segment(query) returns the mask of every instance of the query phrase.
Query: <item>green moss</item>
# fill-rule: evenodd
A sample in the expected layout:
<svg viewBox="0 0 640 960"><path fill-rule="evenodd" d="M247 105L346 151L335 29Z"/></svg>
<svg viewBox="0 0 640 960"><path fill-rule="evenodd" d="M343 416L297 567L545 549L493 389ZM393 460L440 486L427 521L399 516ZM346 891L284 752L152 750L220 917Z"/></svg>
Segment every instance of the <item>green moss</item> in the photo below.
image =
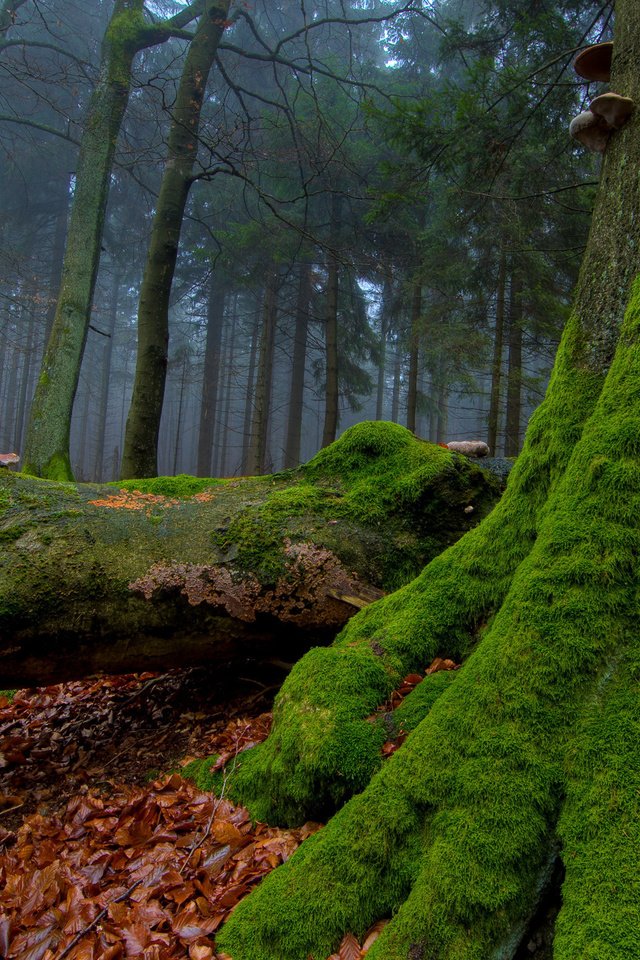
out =
<svg viewBox="0 0 640 960"><path fill-rule="evenodd" d="M436 701L442 694L455 680L457 676L457 671L442 671L428 676L407 696L393 713L393 719L397 730L401 730L408 733L414 730L426 716Z"/></svg>
<svg viewBox="0 0 640 960"><path fill-rule="evenodd" d="M173 476L164 476L146 479L114 481L106 485L130 491L134 490L139 492L172 498L181 499L191 497L208 491L215 487L228 482L224 480L215 478L200 478L184 474Z"/></svg>
<svg viewBox="0 0 640 960"><path fill-rule="evenodd" d="M638 853L640 846L640 713L640 667L634 635L629 635L630 652L607 666L599 682L585 705L573 743L567 758L568 794L559 825L566 875L562 891L563 907L556 925L554 952L555 960L571 960L578 956L587 960L611 960L640 956Z"/></svg>
<svg viewBox="0 0 640 960"><path fill-rule="evenodd" d="M14 697L18 690L0 690L0 697L6 697L10 703L13 702Z"/></svg>
<svg viewBox="0 0 640 960"><path fill-rule="evenodd" d="M640 814L637 622L637 584L640 573L640 462L629 457L630 439L640 433L640 286L636 288L618 350L593 416L586 423L565 471L539 518L537 539L514 575L498 613L479 644L401 748L321 832L239 906L219 935L218 946L237 960L293 960L334 950L346 929L359 933L383 915L393 918L369 952L370 960L403 960L412 955L438 960L498 960L534 905L546 870L569 774L568 796L560 823L567 873L554 956L624 960L639 953L637 866ZM332 740L331 713L321 719Z"/></svg>
<svg viewBox="0 0 640 960"><path fill-rule="evenodd" d="M547 397L532 419L524 448L510 476L505 495L490 515L450 548L434 558L415 580L354 616L325 658L340 657L341 689L350 691L351 712L345 717L339 697L333 692L333 672L317 666L315 659L303 658L282 688L276 720L270 738L258 748L253 784L248 767L243 774L242 799L250 806L257 802L264 817L273 822L303 821L313 810L335 808L355 791L362 790L378 767L377 750L379 730L366 719L375 705L383 702L406 673L423 670L436 655L461 659L468 655L510 588L514 573L534 544L546 499L560 480L585 419L593 407L603 380L576 364L581 336L575 316L569 325ZM432 463L453 464L462 459L443 449L416 441L402 427L386 424L360 424L311 461L305 470L305 476L338 475L352 480L342 502L357 496L367 483L370 496L393 497L392 475L413 499L412 524L421 523L420 505L426 501ZM359 726L358 737L368 762L360 762L344 777L332 776L332 763L343 754L345 736L344 723L348 723L351 737ZM315 711L316 699L327 703L323 713ZM266 780L270 784L267 802L262 785ZM372 478L367 482L367 462ZM373 504L370 516L379 508Z"/></svg>

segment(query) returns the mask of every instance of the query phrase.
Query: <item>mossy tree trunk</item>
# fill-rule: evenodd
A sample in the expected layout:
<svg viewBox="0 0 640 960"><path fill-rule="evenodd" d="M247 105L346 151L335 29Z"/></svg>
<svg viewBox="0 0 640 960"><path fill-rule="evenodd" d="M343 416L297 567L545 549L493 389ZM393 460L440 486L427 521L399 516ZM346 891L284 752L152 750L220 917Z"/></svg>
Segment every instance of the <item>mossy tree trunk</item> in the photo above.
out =
<svg viewBox="0 0 640 960"><path fill-rule="evenodd" d="M275 476L226 481L173 477L108 486L56 483L0 470L0 687L46 684L100 670L122 672L237 659L250 655L297 659L312 643L327 642L359 607L413 577L422 565L491 509L499 494L496 479L463 457L418 440L402 427L388 424L359 424L303 467ZM470 502L475 513L464 512Z"/></svg>
<svg viewBox="0 0 640 960"><path fill-rule="evenodd" d="M198 138L201 114L207 82L227 20L231 0L208 0L187 53L174 106L168 144L168 152L156 207L139 300L137 358L132 397L125 434L121 475L124 479L156 476L158 439L167 372L169 334L169 302L177 258L182 223L198 152Z"/></svg>
<svg viewBox="0 0 640 960"><path fill-rule="evenodd" d="M640 550L640 295L640 265L640 118L635 116L608 145L590 237L574 301L547 395L532 421L504 498L488 518L427 567L416 581L355 617L332 648L311 652L294 668L276 703L274 732L265 744L248 752L226 786L261 818L293 821L325 815L360 790L285 866L275 871L236 910L219 935L218 947L235 960L301 960L328 956L348 929L359 935L379 918L392 918L368 954L371 960L504 960L513 958L556 854L563 858L565 874L554 959L626 960L640 954L637 854L640 841L640 649L637 639L637 590ZM640 8L634 0L617 0L612 89L640 103ZM422 668L437 654L464 658L464 666L447 680L425 679L405 701L401 716L378 726L366 721L405 672ZM392 724L401 720L413 734L383 766L378 751Z"/></svg>
<svg viewBox="0 0 640 960"><path fill-rule="evenodd" d="M56 312L44 356L32 406L24 456L25 470L35 475L55 479L72 479L69 452L70 421L89 324L100 252L110 177L118 134L128 104L133 59L140 50L184 33L182 27L197 15L201 3L194 3L170 20L152 24L143 19L144 0L117 0L103 40L98 79L89 103L75 174L75 186Z"/></svg>

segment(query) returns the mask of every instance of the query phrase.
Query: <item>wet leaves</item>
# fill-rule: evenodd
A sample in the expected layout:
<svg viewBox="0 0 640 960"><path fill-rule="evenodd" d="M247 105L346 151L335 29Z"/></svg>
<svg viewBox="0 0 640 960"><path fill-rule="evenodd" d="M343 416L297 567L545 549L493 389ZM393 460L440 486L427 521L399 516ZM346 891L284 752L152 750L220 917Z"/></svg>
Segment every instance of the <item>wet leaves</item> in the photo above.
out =
<svg viewBox="0 0 640 960"><path fill-rule="evenodd" d="M95 768L66 804L52 814L46 807L26 818L17 831L0 833L0 954L10 960L116 960L136 956L151 960L215 960L215 932L234 906L271 870L290 857L302 840L319 828L314 823L289 832L251 823L247 811L201 791L175 773L142 785L121 783L115 769ZM154 677L111 678L20 694L0 714L7 771L35 774L22 780L33 790L41 757L45 784L55 768L77 763L77 750L67 750L73 735L83 740L83 697L108 715L116 691L126 691L126 701ZM270 714L255 717L237 718L203 740L201 752L214 751L229 757L267 736ZM91 754L90 728L86 729L85 753ZM186 721L197 725L197 714L190 713Z"/></svg>

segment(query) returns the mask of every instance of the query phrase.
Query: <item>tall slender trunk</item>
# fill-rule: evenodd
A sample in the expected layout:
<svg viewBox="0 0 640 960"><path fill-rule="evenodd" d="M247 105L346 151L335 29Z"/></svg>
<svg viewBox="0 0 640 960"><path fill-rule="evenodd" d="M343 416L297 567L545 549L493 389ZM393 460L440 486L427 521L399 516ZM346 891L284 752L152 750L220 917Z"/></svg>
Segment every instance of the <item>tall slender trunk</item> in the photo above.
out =
<svg viewBox="0 0 640 960"><path fill-rule="evenodd" d="M497 448L497 443L500 397L505 310L506 278L506 249L503 241L500 249L496 301L496 309L492 366L490 403L487 428L487 442L491 452L495 455Z"/></svg>
<svg viewBox="0 0 640 960"><path fill-rule="evenodd" d="M300 265L296 312L291 380L288 409L287 430L284 459L284 469L292 468L300 464L300 447L303 412L303 401L311 288L311 264L304 260Z"/></svg>
<svg viewBox="0 0 640 960"><path fill-rule="evenodd" d="M224 477L227 473L227 463L229 447L229 434L232 390L233 386L233 375L236 335L237 317L237 305L238 299L236 294L231 312L226 369L227 374L225 383L224 406L222 421L221 439L218 444L219 456L219 465L217 475Z"/></svg>
<svg viewBox="0 0 640 960"><path fill-rule="evenodd" d="M421 312L422 312L422 278L416 277L413 282L413 289L410 328L409 363L407 401L407 417L406 424L408 429L415 433L416 429L416 418L418 387L418 368Z"/></svg>
<svg viewBox="0 0 640 960"><path fill-rule="evenodd" d="M387 273L383 288L380 319L380 344L377 376L376 405L375 420L382 420L384 412L385 383L387 344L391 307L392 285L390 273Z"/></svg>
<svg viewBox="0 0 640 960"><path fill-rule="evenodd" d="M201 112L207 82L227 19L230 0L210 0L200 19L195 35L189 46L175 102L168 142L168 153L157 203L140 295L138 315L138 351L133 393L125 436L122 469L123 478L157 476L157 446L166 380L169 336L169 304L183 218L198 151L198 138Z"/></svg>
<svg viewBox="0 0 640 960"><path fill-rule="evenodd" d="M264 472L266 462L268 429L272 384L274 348L277 311L278 273L272 266L267 273L262 315L262 326L257 378L256 382L250 447L248 453L247 467L249 474L255 475Z"/></svg>
<svg viewBox="0 0 640 960"><path fill-rule="evenodd" d="M182 442L182 426L184 399L187 375L187 354L185 350L182 358L181 371L179 390L178 406L176 422L173 457L173 467L172 471L175 476L178 471L178 465Z"/></svg>
<svg viewBox="0 0 640 960"><path fill-rule="evenodd" d="M22 364L14 436L14 449L21 449L23 436L23 432L29 398L28 389L31 378L31 371L34 357L36 322L32 309L27 321L28 329Z"/></svg>
<svg viewBox="0 0 640 960"><path fill-rule="evenodd" d="M69 456L70 422L88 328L99 261L109 183L117 138L129 98L133 57L145 44L142 18L143 0L117 0L102 45L99 77L88 107L75 175L75 186L57 307L34 398L26 443L24 468L26 472L55 479L73 479Z"/></svg>
<svg viewBox="0 0 640 960"><path fill-rule="evenodd" d="M326 376L325 381L325 416L323 429L322 448L335 441L338 425L339 388L338 373L338 313L339 267L336 251L340 221L341 196L334 192L331 203L331 215L329 245L327 291L325 333Z"/></svg>
<svg viewBox="0 0 640 960"><path fill-rule="evenodd" d="M120 289L120 275L118 270L114 269L111 292L111 300L108 318L107 336L103 349L100 394L97 422L96 445L95 477L98 482L103 480L104 449L108 411L109 388L112 358Z"/></svg>
<svg viewBox="0 0 640 960"><path fill-rule="evenodd" d="M505 456L514 457L519 453L521 438L521 425L520 421L521 409L522 363L522 278L520 273L516 268L511 276L510 299L509 358L507 389L507 403L505 433Z"/></svg>
<svg viewBox="0 0 640 960"><path fill-rule="evenodd" d="M391 420L396 423L398 422L399 412L400 385L402 362L402 355L400 345L396 341L396 350L394 362L394 369L392 395L391 408Z"/></svg>
<svg viewBox="0 0 640 960"><path fill-rule="evenodd" d="M251 439L251 429L254 413L254 399L255 373L260 335L260 322L262 314L262 307L256 312L251 337L251 342L245 396L245 402L243 422L243 438L241 468L242 472L246 473L248 469L248 462Z"/></svg>
<svg viewBox="0 0 640 960"><path fill-rule="evenodd" d="M11 358L11 362L7 384L6 400L4 414L5 420L2 431L3 441L3 445L11 446L15 438L15 424L17 404L18 379L19 365L19 353L14 349L10 354Z"/></svg>
<svg viewBox="0 0 640 960"><path fill-rule="evenodd" d="M198 442L197 463L197 475L202 476L211 476L213 442L219 381L221 345L226 293L226 284L216 272L212 270L207 309L207 326Z"/></svg>

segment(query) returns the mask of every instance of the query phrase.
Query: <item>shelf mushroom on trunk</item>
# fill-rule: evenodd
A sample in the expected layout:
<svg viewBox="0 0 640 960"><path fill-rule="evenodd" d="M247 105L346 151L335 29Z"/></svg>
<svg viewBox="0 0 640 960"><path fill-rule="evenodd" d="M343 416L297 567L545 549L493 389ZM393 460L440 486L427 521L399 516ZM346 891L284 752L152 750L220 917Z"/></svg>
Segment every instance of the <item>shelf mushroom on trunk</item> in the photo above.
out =
<svg viewBox="0 0 640 960"><path fill-rule="evenodd" d="M591 103L589 108L573 119L569 128L570 135L581 142L591 151L603 153L612 134L623 126L628 120L634 109L633 101L614 92L600 94ZM581 78L589 82L595 81L606 82L610 80L613 49L613 42L605 42L585 48L574 60L574 69Z"/></svg>
<svg viewBox="0 0 640 960"><path fill-rule="evenodd" d="M581 78L589 82L609 82L610 78L613 49L613 41L607 41L587 47L578 54L574 61L574 69Z"/></svg>

